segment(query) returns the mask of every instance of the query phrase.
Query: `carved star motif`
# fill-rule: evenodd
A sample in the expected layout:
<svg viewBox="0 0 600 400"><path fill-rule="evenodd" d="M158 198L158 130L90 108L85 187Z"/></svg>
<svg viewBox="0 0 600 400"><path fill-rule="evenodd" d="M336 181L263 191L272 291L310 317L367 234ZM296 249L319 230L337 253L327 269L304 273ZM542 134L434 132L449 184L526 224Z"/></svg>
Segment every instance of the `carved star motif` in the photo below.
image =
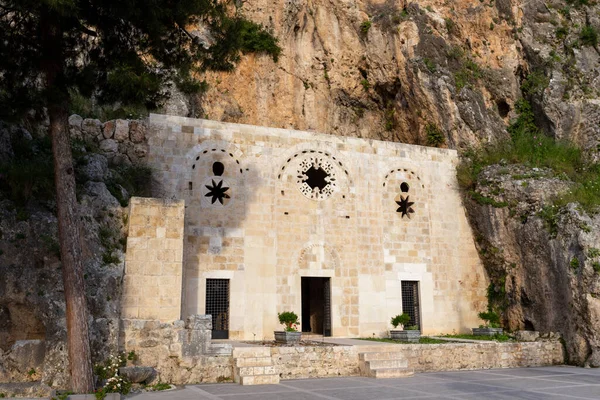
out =
<svg viewBox="0 0 600 400"><path fill-rule="evenodd" d="M223 205L223 199L228 199L231 197L226 193L230 187L222 186L224 181L220 180L217 184L213 178L212 185L204 185L210 191L204 195L207 197L212 197L211 204L214 204L217 200Z"/></svg>
<svg viewBox="0 0 600 400"><path fill-rule="evenodd" d="M407 216L409 219L411 213L415 213L411 206L415 203L409 201L409 196L407 195L405 199L405 197L401 195L399 201L395 201L399 206L396 212L400 212L402 217Z"/></svg>

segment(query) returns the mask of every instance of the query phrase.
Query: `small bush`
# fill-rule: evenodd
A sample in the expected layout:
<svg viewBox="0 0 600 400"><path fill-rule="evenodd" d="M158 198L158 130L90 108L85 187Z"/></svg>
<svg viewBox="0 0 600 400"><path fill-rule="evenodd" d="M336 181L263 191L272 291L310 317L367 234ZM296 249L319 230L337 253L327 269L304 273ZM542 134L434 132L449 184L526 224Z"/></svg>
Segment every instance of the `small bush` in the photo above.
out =
<svg viewBox="0 0 600 400"><path fill-rule="evenodd" d="M285 331L292 332L298 331L297 330L297 325L299 324L298 315L291 311L285 311L281 313L278 313L278 318L280 323L284 325L285 325Z"/></svg>
<svg viewBox="0 0 600 400"><path fill-rule="evenodd" d="M521 86L521 89L524 93L529 95L542 94L543 90L547 88L549 84L550 80L542 71L536 70L529 74Z"/></svg>
<svg viewBox="0 0 600 400"><path fill-rule="evenodd" d="M368 90L371 86L368 80L366 79L361 80L361 84L365 90Z"/></svg>
<svg viewBox="0 0 600 400"><path fill-rule="evenodd" d="M428 146L436 147L440 147L441 145L445 144L445 137L441 129L435 124L430 123L425 127L426 135L426 142Z"/></svg>
<svg viewBox="0 0 600 400"><path fill-rule="evenodd" d="M483 320L483 321L487 324L485 325L493 328L499 328L500 326L500 318L498 314L493 311L489 310L486 312L482 312L478 314L478 317Z"/></svg>
<svg viewBox="0 0 600 400"><path fill-rule="evenodd" d="M579 261L577 257L573 257L570 261L570 267L573 269L578 269L580 265Z"/></svg>
<svg viewBox="0 0 600 400"><path fill-rule="evenodd" d="M392 317L390 322L394 328L396 328L400 325L405 326L403 325L407 325L410 321L410 317L408 314L404 313L403 314L397 315L394 317Z"/></svg>
<svg viewBox="0 0 600 400"><path fill-rule="evenodd" d="M592 26L591 25L587 25L582 28L582 29L579 36L580 39L582 44L586 46L590 46L595 47L598 45L598 33L596 29Z"/></svg>
<svg viewBox="0 0 600 400"><path fill-rule="evenodd" d="M600 262L597 262L597 261L593 263L592 266L596 273L600 273Z"/></svg>
<svg viewBox="0 0 600 400"><path fill-rule="evenodd" d="M372 24L373 23L369 20L366 20L360 24L360 31L362 35L367 35L370 28L371 28Z"/></svg>

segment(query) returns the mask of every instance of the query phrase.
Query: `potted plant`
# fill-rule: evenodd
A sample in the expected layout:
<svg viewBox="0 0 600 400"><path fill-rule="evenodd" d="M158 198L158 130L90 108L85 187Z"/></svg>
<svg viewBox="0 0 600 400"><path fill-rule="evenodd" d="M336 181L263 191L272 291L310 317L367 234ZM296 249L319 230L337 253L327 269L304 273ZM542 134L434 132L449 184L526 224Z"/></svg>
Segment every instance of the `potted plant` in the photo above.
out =
<svg viewBox="0 0 600 400"><path fill-rule="evenodd" d="M486 312L482 312L478 314L478 317L484 321L486 325L480 325L480 328L472 328L473 335L478 336L494 336L503 333L503 329L500 326L500 319L499 315L490 309Z"/></svg>
<svg viewBox="0 0 600 400"><path fill-rule="evenodd" d="M298 331L298 326L299 322L297 314L291 311L285 311L278 314L279 322L285 326L284 331L274 331L275 341L279 343L292 344L296 344L300 342L301 336L301 332Z"/></svg>
<svg viewBox="0 0 600 400"><path fill-rule="evenodd" d="M390 330L390 335L391 339L396 340L411 342L418 342L420 338L420 331L416 325L412 326L407 325L410 321L410 315L405 313L396 316L391 319L391 323L396 329L400 324L403 329L401 330Z"/></svg>

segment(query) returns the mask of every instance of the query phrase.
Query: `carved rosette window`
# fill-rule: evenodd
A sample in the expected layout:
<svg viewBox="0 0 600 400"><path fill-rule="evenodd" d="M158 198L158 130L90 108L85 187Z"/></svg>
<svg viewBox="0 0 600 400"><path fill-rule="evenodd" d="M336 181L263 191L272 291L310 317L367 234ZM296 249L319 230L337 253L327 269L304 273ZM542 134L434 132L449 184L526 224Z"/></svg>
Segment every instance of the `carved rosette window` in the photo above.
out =
<svg viewBox="0 0 600 400"><path fill-rule="evenodd" d="M297 173L297 181L298 187L301 193L308 198L314 200L324 200L330 197L337 189L337 179L333 165L324 158L317 156L311 156L301 160Z"/></svg>

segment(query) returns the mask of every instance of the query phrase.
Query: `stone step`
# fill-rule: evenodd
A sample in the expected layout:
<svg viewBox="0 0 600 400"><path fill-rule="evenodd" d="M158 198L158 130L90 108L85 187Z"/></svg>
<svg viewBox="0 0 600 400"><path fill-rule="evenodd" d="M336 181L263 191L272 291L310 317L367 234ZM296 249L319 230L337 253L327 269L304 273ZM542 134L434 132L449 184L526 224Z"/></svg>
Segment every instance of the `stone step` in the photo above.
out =
<svg viewBox="0 0 600 400"><path fill-rule="evenodd" d="M272 366L272 360L270 356L268 357L248 357L238 358L234 359L234 365L237 367L243 367L266 366Z"/></svg>
<svg viewBox="0 0 600 400"><path fill-rule="evenodd" d="M378 368L380 369L371 370L371 376L378 379L383 378L397 378L412 377L414 374L414 370L406 368Z"/></svg>
<svg viewBox="0 0 600 400"><path fill-rule="evenodd" d="M408 366L408 362L406 359L402 360L396 359L391 360L372 360L365 362L367 370L372 370L388 368L405 368Z"/></svg>
<svg viewBox="0 0 600 400"><path fill-rule="evenodd" d="M241 377L238 383L242 385L252 385L275 384L279 384L281 378L276 373L271 375L247 376Z"/></svg>
<svg viewBox="0 0 600 400"><path fill-rule="evenodd" d="M276 374L275 367L271 365L272 366L256 366L236 367L234 372L241 377L251 376L268 375Z"/></svg>
<svg viewBox="0 0 600 400"><path fill-rule="evenodd" d="M234 347L232 354L234 358L245 358L266 357L271 357L271 349L268 347Z"/></svg>
<svg viewBox="0 0 600 400"><path fill-rule="evenodd" d="M365 353L359 353L359 361L384 360L391 360L404 359L405 357L404 352L367 352Z"/></svg>

